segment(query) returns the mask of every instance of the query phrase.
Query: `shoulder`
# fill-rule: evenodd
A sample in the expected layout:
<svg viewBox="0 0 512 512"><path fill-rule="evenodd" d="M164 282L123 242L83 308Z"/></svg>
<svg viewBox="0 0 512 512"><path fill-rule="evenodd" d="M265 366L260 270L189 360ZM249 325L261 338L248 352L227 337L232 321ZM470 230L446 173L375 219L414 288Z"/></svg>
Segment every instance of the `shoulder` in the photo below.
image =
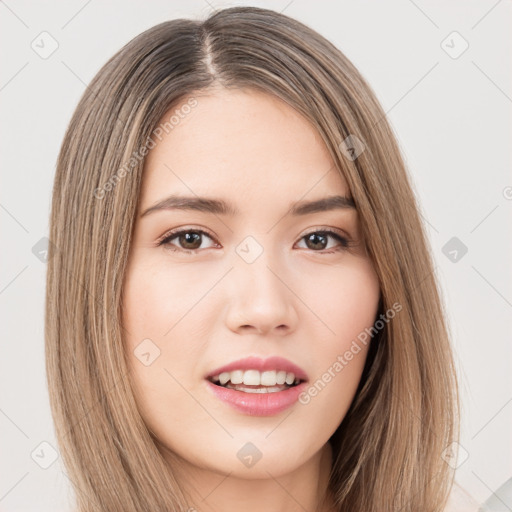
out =
<svg viewBox="0 0 512 512"><path fill-rule="evenodd" d="M443 512L478 512L479 506L476 500L462 487L456 482L454 482L448 501L445 508Z"/></svg>

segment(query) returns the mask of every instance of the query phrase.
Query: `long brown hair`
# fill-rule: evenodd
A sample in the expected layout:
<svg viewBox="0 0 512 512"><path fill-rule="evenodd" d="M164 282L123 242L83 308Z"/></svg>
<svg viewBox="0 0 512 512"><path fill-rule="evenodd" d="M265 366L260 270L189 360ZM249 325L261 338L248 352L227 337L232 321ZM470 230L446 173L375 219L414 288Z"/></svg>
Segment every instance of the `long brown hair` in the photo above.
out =
<svg viewBox="0 0 512 512"><path fill-rule="evenodd" d="M360 385L349 411L332 438L333 462L330 485L338 510L357 512L405 510L431 512L442 510L454 479L444 451L458 438L459 405L456 379L443 307L415 195L393 133L375 95L353 64L332 44L307 26L285 15L256 7L234 7L215 12L205 21L178 19L156 25L128 43L102 67L85 91L70 122L58 159L51 210L46 303L46 366L52 411L61 454L75 492L78 511L159 511L186 510L191 506L179 484L177 465L165 463L138 411L130 381L121 320L122 288L138 202L145 155L159 123L169 108L215 86L254 89L278 96L312 122L325 143L354 200L369 253L380 280L382 312L399 302L401 311L373 338ZM357 139L365 146L357 157L347 149L347 141Z"/></svg>

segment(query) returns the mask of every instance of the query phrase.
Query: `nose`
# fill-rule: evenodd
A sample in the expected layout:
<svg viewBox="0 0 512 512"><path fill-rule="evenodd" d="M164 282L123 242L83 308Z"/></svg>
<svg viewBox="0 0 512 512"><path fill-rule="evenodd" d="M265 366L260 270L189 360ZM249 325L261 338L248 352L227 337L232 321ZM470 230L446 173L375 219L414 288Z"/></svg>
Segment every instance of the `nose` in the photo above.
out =
<svg viewBox="0 0 512 512"><path fill-rule="evenodd" d="M250 333L284 335L294 331L298 322L298 317L296 307L296 298L286 278L286 273L262 255L254 262L249 264L242 260L238 261L230 276L230 292L226 322L231 331L241 334Z"/></svg>

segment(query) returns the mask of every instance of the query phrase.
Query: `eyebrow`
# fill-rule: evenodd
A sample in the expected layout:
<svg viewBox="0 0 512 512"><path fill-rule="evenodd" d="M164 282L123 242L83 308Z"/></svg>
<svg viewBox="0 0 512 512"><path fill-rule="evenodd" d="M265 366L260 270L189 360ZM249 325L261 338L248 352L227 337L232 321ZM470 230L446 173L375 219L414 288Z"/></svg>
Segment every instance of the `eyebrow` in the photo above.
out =
<svg viewBox="0 0 512 512"><path fill-rule="evenodd" d="M146 209L141 215L141 218L155 211L168 210L192 210L219 215L236 216L239 212L234 206L227 202L220 199L171 195ZM351 197L337 195L310 201L299 201L291 205L289 213L294 216L298 216L338 209L356 209L354 201Z"/></svg>

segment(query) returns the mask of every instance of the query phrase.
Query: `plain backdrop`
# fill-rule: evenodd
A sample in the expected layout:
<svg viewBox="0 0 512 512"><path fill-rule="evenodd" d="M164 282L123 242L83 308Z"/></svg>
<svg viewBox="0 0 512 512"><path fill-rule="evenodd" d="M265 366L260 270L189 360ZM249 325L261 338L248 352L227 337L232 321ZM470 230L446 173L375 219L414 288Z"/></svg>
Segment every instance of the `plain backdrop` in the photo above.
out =
<svg viewBox="0 0 512 512"><path fill-rule="evenodd" d="M374 89L397 136L411 174L429 236L450 322L462 394L462 433L456 480L480 503L512 475L512 352L511 219L512 215L511 132L512 82L511 22L512 6L511 0L449 1L402 0L378 1L277 1L243 3L271 8L304 22L332 41L351 59ZM239 2L90 0L35 2L7 0L0 3L0 42L2 50L0 83L2 183L0 191L0 215L2 244L0 272L0 299L2 318L0 425L1 432L0 511L70 511L70 486L58 453L48 401L44 365L44 293L46 267L41 247L48 232L48 219L56 159L64 132L79 98L100 67L125 43L155 24L178 17L205 18L212 8L243 4Z"/></svg>

